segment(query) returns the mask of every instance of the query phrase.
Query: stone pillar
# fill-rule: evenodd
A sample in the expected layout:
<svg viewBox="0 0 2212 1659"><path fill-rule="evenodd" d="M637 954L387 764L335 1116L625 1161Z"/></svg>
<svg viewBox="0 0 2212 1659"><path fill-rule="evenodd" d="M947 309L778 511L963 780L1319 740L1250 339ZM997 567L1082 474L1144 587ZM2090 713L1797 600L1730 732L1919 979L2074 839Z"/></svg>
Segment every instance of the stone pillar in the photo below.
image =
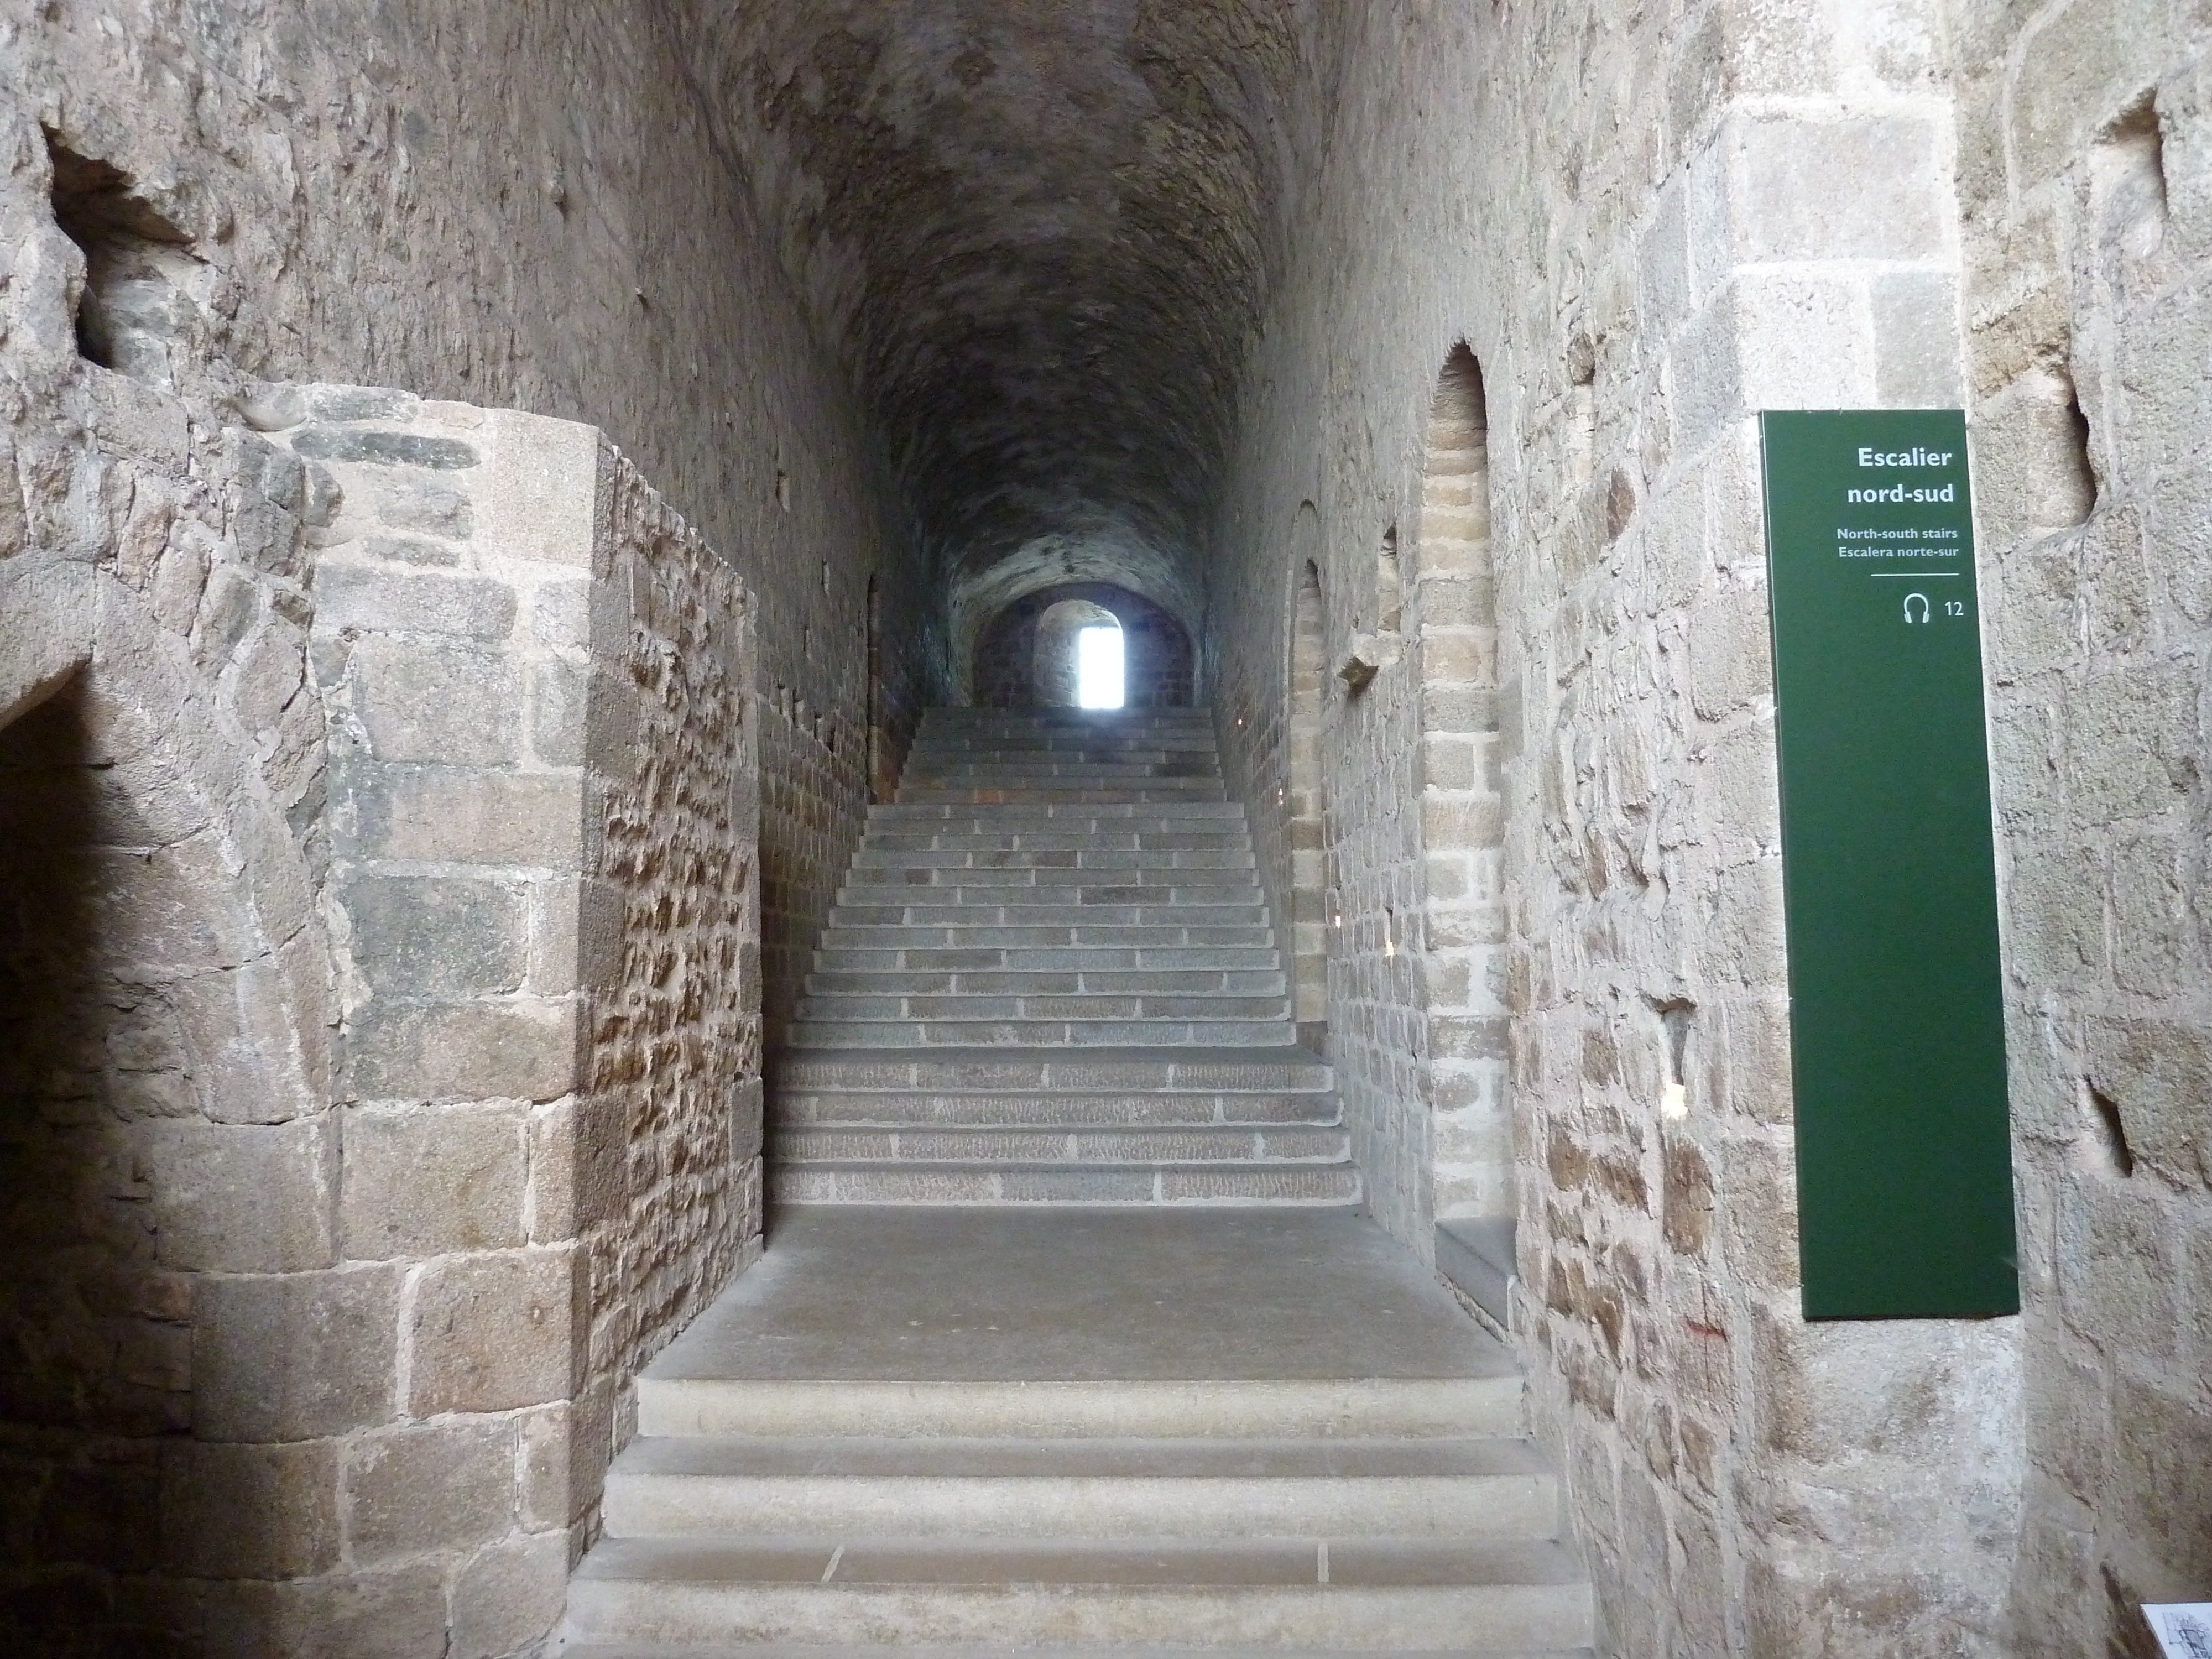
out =
<svg viewBox="0 0 2212 1659"><path fill-rule="evenodd" d="M330 725L325 905L338 986L332 1267L219 1284L204 1294L195 1340L222 1358L217 1400L198 1401L199 1445L173 1488L180 1521L200 1540L191 1571L215 1582L210 1636L292 1651L505 1656L532 1644L558 1618L568 1567L592 1534L603 1469L626 1431L633 1375L759 1246L758 923L750 624L738 582L592 428L364 388L272 388L250 410L337 498L313 563L312 662ZM226 1514L259 1511L247 1552Z"/></svg>

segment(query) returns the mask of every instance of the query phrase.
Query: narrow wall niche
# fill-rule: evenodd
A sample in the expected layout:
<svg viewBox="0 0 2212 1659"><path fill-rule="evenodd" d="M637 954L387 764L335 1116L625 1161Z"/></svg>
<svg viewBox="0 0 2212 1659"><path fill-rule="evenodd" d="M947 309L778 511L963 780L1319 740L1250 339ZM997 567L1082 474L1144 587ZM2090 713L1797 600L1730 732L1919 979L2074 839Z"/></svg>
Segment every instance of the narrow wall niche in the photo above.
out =
<svg viewBox="0 0 2212 1659"><path fill-rule="evenodd" d="M1437 1220L1508 1224L1514 1212L1504 975L1503 800L1500 793L1496 586L1491 531L1487 413L1481 370L1464 343L1451 351L1437 381L1428 426L1413 613L1418 619L1425 848L1423 985L1430 1059L1424 1079L1431 1115L1431 1199Z"/></svg>
<svg viewBox="0 0 2212 1659"><path fill-rule="evenodd" d="M1684 997L1653 1000L1651 1005L1660 1024L1662 1066L1662 1093L1658 1103L1661 1117L1676 1121L1689 1116L1687 1055L1696 1004Z"/></svg>
<svg viewBox="0 0 2212 1659"><path fill-rule="evenodd" d="M1376 591L1377 630L1387 635L1396 635L1401 628L1404 592L1401 567L1398 530L1395 522L1384 531L1377 556Z"/></svg>
<svg viewBox="0 0 2212 1659"><path fill-rule="evenodd" d="M191 238L135 190L131 177L106 161L80 155L49 138L53 178L52 204L56 223L85 256L88 276L76 319L78 350L87 361L144 383L174 391L194 362L208 353L207 325L198 295L206 281L206 268L192 252Z"/></svg>
<svg viewBox="0 0 2212 1659"><path fill-rule="evenodd" d="M2131 1178L2136 1170L2136 1160L2118 1103L2097 1088L2094 1084L2084 1079L2080 1085L2092 1144L2102 1166L2122 1179Z"/></svg>
<svg viewBox="0 0 2212 1659"><path fill-rule="evenodd" d="M888 774L891 745L884 728L884 646L878 577L870 574L866 584L864 618L866 690L866 758L871 802L881 804L890 799L896 787L896 777Z"/></svg>
<svg viewBox="0 0 2212 1659"><path fill-rule="evenodd" d="M1322 760L1322 737L1328 678L1323 595L1317 557L1320 533L1317 513L1309 501L1301 505L1293 529L1294 582L1286 653L1287 707L1289 713L1289 830L1291 870L1291 977L1294 1012L1303 1041L1318 1050L1326 1043L1327 1010L1326 804Z"/></svg>
<svg viewBox="0 0 2212 1659"><path fill-rule="evenodd" d="M2148 260L2164 244L2170 213L2161 125L2154 94L2147 92L2100 134L2090 155L2090 179L2099 235L2107 249L2130 261Z"/></svg>
<svg viewBox="0 0 2212 1659"><path fill-rule="evenodd" d="M1589 335L1577 330L1571 334L1566 346L1566 367L1569 386L1569 429L1567 436L1571 473L1577 485L1589 484L1595 473L1598 419L1595 386L1597 347Z"/></svg>

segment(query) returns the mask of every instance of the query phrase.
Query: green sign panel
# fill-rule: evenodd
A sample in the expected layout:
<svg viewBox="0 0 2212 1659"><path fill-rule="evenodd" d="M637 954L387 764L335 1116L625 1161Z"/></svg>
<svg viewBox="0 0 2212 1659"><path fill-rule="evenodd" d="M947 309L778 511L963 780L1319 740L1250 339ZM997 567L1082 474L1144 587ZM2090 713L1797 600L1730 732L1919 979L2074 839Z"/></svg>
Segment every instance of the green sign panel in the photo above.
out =
<svg viewBox="0 0 2212 1659"><path fill-rule="evenodd" d="M1965 1316L2015 1312L2019 1306L1989 776L1964 416L1949 411L1775 411L1762 416L1791 1011L1804 1315L1809 1318Z"/></svg>

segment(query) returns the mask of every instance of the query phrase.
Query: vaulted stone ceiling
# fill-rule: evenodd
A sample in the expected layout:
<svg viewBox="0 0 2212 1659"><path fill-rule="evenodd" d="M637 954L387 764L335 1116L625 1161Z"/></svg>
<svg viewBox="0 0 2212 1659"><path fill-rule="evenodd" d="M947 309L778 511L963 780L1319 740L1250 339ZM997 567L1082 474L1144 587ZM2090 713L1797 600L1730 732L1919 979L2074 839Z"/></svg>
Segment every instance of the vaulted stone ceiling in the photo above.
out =
<svg viewBox="0 0 2212 1659"><path fill-rule="evenodd" d="M1008 599L1066 574L1127 581L1197 622L1196 547L1261 299L1284 245L1297 179L1312 153L1334 0L787 0L777 4L697 3L687 22L702 88L755 190L758 215L875 410L931 546L972 626Z"/></svg>

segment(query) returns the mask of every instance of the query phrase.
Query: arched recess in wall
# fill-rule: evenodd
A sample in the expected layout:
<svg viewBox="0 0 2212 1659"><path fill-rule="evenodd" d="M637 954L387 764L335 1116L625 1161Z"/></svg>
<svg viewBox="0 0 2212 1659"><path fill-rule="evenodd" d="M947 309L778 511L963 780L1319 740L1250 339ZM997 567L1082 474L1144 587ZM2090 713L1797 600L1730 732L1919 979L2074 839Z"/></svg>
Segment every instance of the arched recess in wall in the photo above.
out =
<svg viewBox="0 0 2212 1659"><path fill-rule="evenodd" d="M1439 1220L1466 1219L1509 1225L1515 1211L1507 1038L1504 996L1505 918L1503 874L1503 799L1500 793L1496 583L1490 512L1486 405L1480 368L1464 343L1451 350L1435 389L1427 429L1417 571L1424 824L1424 969L1434 1213Z"/></svg>
<svg viewBox="0 0 2212 1659"><path fill-rule="evenodd" d="M1293 530L1293 589L1286 655L1288 727L1288 818L1291 883L1289 951L1294 1012L1303 1042L1318 1048L1325 1042L1328 1012L1327 962L1327 806L1322 757L1322 737L1328 678L1324 602L1318 560L1321 534L1317 512L1310 501L1301 504Z"/></svg>
<svg viewBox="0 0 2212 1659"><path fill-rule="evenodd" d="M282 1302L283 1276L333 1265L328 1216L337 1181L325 1063L326 966L306 908L313 886L280 817L253 800L251 765L207 714L207 689L169 662L161 640L117 584L100 624L113 666L87 666L0 725L0 1462L38 1540L0 1565L9 1650L43 1650L46 1636L135 1652L149 1636L124 1609L161 1601L119 1586L160 1584L157 1517L179 1498L161 1485L210 1441L257 1441L270 1456L325 1430L295 1431L287 1369L304 1340L276 1311L313 1306L320 1285ZM210 1526L186 1540L191 1577L248 1577L231 1564L256 1547L257 1529Z"/></svg>
<svg viewBox="0 0 2212 1659"><path fill-rule="evenodd" d="M1175 616L1145 597L1108 583L1085 582L1060 585L1030 593L1009 603L979 634L969 667L973 702L981 707L1025 708L1053 705L1039 686L1038 626L1047 612L1070 600L1086 602L1120 624L1124 639L1126 708L1188 708L1193 699L1194 653L1190 635Z"/></svg>

